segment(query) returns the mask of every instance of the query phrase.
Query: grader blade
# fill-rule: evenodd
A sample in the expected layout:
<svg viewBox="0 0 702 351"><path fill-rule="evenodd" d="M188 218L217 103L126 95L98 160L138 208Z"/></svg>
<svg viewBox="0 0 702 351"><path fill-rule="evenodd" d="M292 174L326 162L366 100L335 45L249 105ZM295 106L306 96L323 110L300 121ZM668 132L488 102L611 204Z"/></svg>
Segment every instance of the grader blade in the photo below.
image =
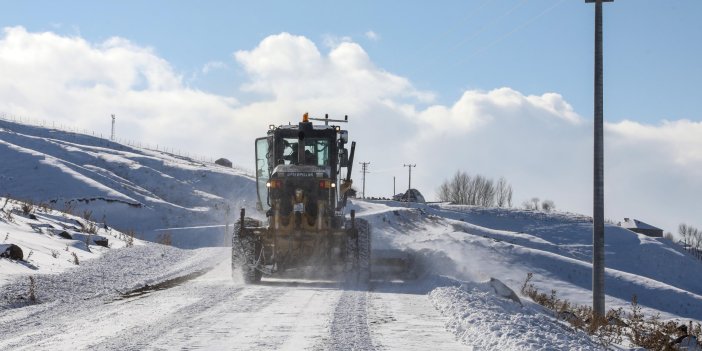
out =
<svg viewBox="0 0 702 351"><path fill-rule="evenodd" d="M372 269L372 277L375 279L387 280L388 279L403 279L401 280L413 279L417 277L416 264L413 255L405 251L394 249L383 249L379 250L374 250L371 255Z"/></svg>

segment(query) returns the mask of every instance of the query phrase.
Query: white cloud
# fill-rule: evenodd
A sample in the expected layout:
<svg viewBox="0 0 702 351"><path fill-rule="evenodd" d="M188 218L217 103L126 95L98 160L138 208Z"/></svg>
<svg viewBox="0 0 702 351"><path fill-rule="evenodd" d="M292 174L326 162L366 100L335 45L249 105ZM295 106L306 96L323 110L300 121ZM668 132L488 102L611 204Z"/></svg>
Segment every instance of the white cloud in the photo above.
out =
<svg viewBox="0 0 702 351"><path fill-rule="evenodd" d="M311 40L301 36L295 36L287 33L266 37L255 49L248 51L237 51L234 56L250 75L251 81L242 88L247 91L268 94L280 98L347 99L369 101L380 101L389 97L404 97L428 99L431 93L417 91L406 78L397 76L376 67L361 46L352 42L342 42L336 46L326 55L322 54Z"/></svg>
<svg viewBox="0 0 702 351"><path fill-rule="evenodd" d="M372 41L378 41L381 39L380 35L375 32L371 30L370 30L365 33L366 38L367 38Z"/></svg>
<svg viewBox="0 0 702 351"><path fill-rule="evenodd" d="M352 42L353 41L351 37L349 36L339 36L328 34L327 34L323 36L323 42L324 46L328 48L332 48L336 47L342 43L348 42Z"/></svg>
<svg viewBox="0 0 702 351"><path fill-rule="evenodd" d="M696 222L697 226L702 226L700 194L702 189L702 122L683 120L665 121L657 125L644 124L631 121L605 124L605 147L607 151L605 162L606 170L606 181L612 182L609 191L611 197L622 200L611 204L610 209L621 213L632 211L631 217L638 215L659 220L668 230L675 231L676 225L682 222Z"/></svg>
<svg viewBox="0 0 702 351"><path fill-rule="evenodd" d="M247 82L240 87L251 103L239 104L236 99L187 88L180 73L151 49L138 46L125 39L116 37L101 43L89 43L79 37L62 36L52 33L30 33L20 26L4 29L0 46L0 111L55 120L85 128L109 131L109 114L118 114L118 131L133 139L165 145L186 145L192 153L230 157L235 163L251 167L254 137L264 134L268 124L296 122L304 112L337 117L349 114L351 138L358 141L357 160L373 162L366 189L370 195L390 195L393 175L397 177L398 188L406 187L404 163L417 163L412 182L431 199L438 184L457 169L495 177L504 176L513 183L518 201L535 196L554 200L559 208L589 213L591 205L592 124L578 115L560 94L527 95L507 87L486 91L468 90L452 105L430 104L435 94L415 88L410 80L377 67L361 45L346 39L334 41L325 53L308 38L285 33L268 36L252 49L235 51L234 58L246 75ZM702 122L680 120L648 125L628 121L606 124L606 209L608 217L638 217L669 229L683 221L694 222L702 211L698 197L702 192ZM212 63L208 70L220 67L220 63Z"/></svg>
<svg viewBox="0 0 702 351"><path fill-rule="evenodd" d="M627 146L633 146L645 148L652 154L656 154L668 159L677 165L684 168L692 166L694 171L702 171L702 122L696 122L687 120L663 121L660 126L647 125L627 120L617 123L607 124L606 127L618 145Z"/></svg>
<svg viewBox="0 0 702 351"><path fill-rule="evenodd" d="M424 130L445 133L462 134L480 127L496 118L495 113L503 113L505 118L538 119L556 119L566 121L572 124L577 124L581 122L581 117L576 114L571 107L559 94L547 93L540 96L525 96L510 88L505 87L486 92L473 90L464 92L461 98L451 107L440 105L432 106L420 112L418 116L425 126Z"/></svg>
<svg viewBox="0 0 702 351"><path fill-rule="evenodd" d="M109 115L115 113L118 117L118 130L129 131L130 137L148 141L159 138L172 144L181 144L183 140L192 140L193 133L208 131L213 124L220 124L227 120L237 103L236 98L219 96L188 88L182 82L182 76L175 71L167 61L157 56L151 49L138 46L122 38L111 38L101 43L92 44L79 37L62 36L49 32L31 33L20 27L4 28L0 40L0 107L0 111L43 119L49 119L83 128L106 132L109 128ZM194 118L201 123L192 123Z"/></svg>
<svg viewBox="0 0 702 351"><path fill-rule="evenodd" d="M229 67L223 62L219 61L211 61L209 62L208 62L203 66L201 70L203 74L207 74L211 72L212 71L220 69L225 69Z"/></svg>

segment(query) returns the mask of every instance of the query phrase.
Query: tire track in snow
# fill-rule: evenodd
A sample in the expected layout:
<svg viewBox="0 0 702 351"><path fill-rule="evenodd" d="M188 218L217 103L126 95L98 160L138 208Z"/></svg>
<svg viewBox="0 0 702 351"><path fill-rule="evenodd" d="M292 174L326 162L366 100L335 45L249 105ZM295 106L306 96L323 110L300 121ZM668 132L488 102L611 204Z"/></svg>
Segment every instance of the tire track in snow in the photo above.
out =
<svg viewBox="0 0 702 351"><path fill-rule="evenodd" d="M345 290L340 298L334 312L332 323L330 327L331 339L329 342L328 349L333 350L375 350L372 340L370 330L368 323L368 296L369 292L356 290Z"/></svg>
<svg viewBox="0 0 702 351"><path fill-rule="evenodd" d="M162 346L170 342L182 343L194 337L194 333L188 331L197 325L202 316L215 315L221 315L246 312L254 313L274 301L282 295L283 291L250 289L242 287L207 285L186 291L172 291L177 294L200 295L200 300L170 313L145 325L141 324L132 327L119 335L93 346L96 350L116 350L169 349ZM227 326L218 325L212 330L217 336L227 332ZM180 336L167 340L163 340L175 330L183 332ZM152 294L151 298L160 300L159 294ZM191 349L196 349L204 345L193 345ZM153 304L160 304L156 300Z"/></svg>
<svg viewBox="0 0 702 351"><path fill-rule="evenodd" d="M241 295L235 298L231 297L216 301L209 301L213 306L206 310L201 311L195 315L187 316L178 323L169 325L166 331L159 335L159 339L150 346L165 350L179 349L184 350L213 349L237 349L237 342L225 342L236 338L239 328L248 326L249 320L245 318L231 318L235 316L240 317L247 314L259 314L261 310L272 304L276 304L280 298L285 292L278 289L262 289L257 286L248 286L239 291Z"/></svg>
<svg viewBox="0 0 702 351"><path fill-rule="evenodd" d="M188 325L170 330L167 335L161 335L162 342L155 345L165 350L172 349L192 350L197 349L230 350L298 350L307 349L326 332L325 322L340 294L337 290L311 286L296 287L274 284L247 286L244 292L253 296L277 295L274 300L263 299L255 302L261 306L244 312L232 307L218 308L190 319ZM226 304L252 303L245 301L225 301Z"/></svg>

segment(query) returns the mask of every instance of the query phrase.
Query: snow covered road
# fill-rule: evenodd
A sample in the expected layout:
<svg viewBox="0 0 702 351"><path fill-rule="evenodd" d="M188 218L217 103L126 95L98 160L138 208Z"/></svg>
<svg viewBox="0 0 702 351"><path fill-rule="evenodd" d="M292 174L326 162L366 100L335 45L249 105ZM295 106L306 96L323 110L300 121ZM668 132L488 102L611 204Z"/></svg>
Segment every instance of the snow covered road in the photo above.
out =
<svg viewBox="0 0 702 351"><path fill-rule="evenodd" d="M445 330L447 319L439 314L419 284L378 283L369 290L345 288L337 282L297 280L267 280L259 285L243 285L231 281L229 262L225 260L207 274L173 287L109 301L89 300L72 304L37 305L15 310L0 320L2 327L12 324L11 331L4 329L0 349L34 350L38 349L145 350L200 349L223 350L380 350L392 349L415 350L434 348L445 350L467 348L454 340L454 335Z"/></svg>

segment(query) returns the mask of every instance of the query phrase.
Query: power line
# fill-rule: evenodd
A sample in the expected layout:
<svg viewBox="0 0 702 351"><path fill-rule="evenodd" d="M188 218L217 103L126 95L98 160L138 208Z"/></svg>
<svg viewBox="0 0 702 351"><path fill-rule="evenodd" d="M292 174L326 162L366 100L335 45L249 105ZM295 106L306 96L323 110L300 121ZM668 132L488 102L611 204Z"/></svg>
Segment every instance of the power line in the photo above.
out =
<svg viewBox="0 0 702 351"><path fill-rule="evenodd" d="M369 173L368 168L368 167L370 164L370 162L360 162L358 163L362 165L362 168L361 172L363 173L362 182L362 198L365 199L365 185L366 173Z"/></svg>
<svg viewBox="0 0 702 351"><path fill-rule="evenodd" d="M554 9L564 2L566 0L560 0L540 13L532 17L525 22L515 27L511 30L488 44L473 51L471 55L464 59L460 61L462 65L462 63L466 62L479 55L493 46L498 44L507 38L525 28L534 22L538 19Z"/></svg>
<svg viewBox="0 0 702 351"><path fill-rule="evenodd" d="M506 12L496 18L492 21L488 23L483 26L478 30L472 34L452 47L447 53L451 53L460 47L464 45L472 40L481 34L486 30L497 23L501 20L509 15L527 2L527 0L522 0L515 5Z"/></svg>
<svg viewBox="0 0 702 351"><path fill-rule="evenodd" d="M482 34L488 29L527 3L529 0L518 0L516 4L503 13L493 18L476 30L467 35L463 36L463 40L453 41L453 45L446 51L438 55L433 55L423 62L419 64L426 68L434 65L433 63L438 56L450 56L458 49ZM417 52L423 52L427 51L436 52L440 52L437 50L429 50L430 47L437 47L441 44L452 44L452 42L446 41L450 34L455 32L472 17L477 17L495 0L486 0L474 8L455 25L449 28L440 34L429 39L425 45L420 48Z"/></svg>
<svg viewBox="0 0 702 351"><path fill-rule="evenodd" d="M463 26L470 18L478 15L482 9L495 0L486 0L478 6L471 11L465 16L457 23L453 26L448 28L448 29L437 36L432 40L428 40L425 44L418 52L425 52L431 46L435 46L440 43L440 39L447 38L449 34L451 34L455 32Z"/></svg>

